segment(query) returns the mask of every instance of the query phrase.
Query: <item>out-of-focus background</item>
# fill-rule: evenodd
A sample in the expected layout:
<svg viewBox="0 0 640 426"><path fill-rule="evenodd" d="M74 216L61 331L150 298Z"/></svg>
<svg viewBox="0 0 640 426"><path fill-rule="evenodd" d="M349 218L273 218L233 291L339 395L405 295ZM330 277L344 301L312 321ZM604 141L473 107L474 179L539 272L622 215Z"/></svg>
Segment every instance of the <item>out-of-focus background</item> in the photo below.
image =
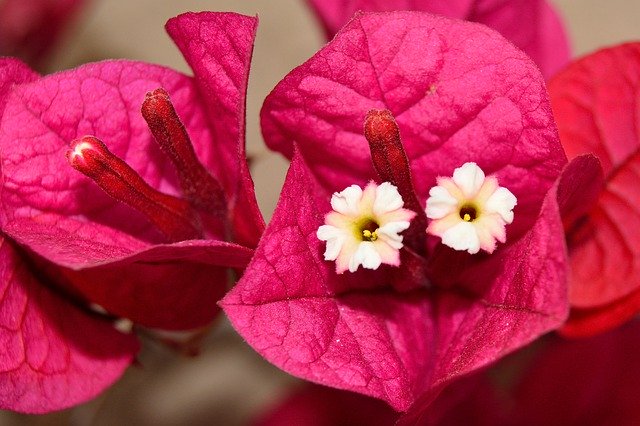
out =
<svg viewBox="0 0 640 426"><path fill-rule="evenodd" d="M232 11L249 15L258 15L260 19L249 85L247 108L247 142L258 199L267 221L273 212L288 162L266 149L261 139L258 116L262 101L279 80L294 67L302 63L323 45L323 37L318 24L302 0L90 0L65 33L46 66L48 72L70 68L86 62L112 58L127 58L162 64L189 73L188 67L164 31L164 21L185 11ZM197 357L183 356L149 339L144 343L139 366L130 368L121 381L97 399L74 409L42 416L26 416L0 411L0 425L232 425L245 425L259 412L285 395L300 383L261 360L233 331L224 319L220 319L204 342L201 354ZM625 41L640 40L640 2L625 0L552 0L565 20L575 54L579 56L600 48Z"/></svg>

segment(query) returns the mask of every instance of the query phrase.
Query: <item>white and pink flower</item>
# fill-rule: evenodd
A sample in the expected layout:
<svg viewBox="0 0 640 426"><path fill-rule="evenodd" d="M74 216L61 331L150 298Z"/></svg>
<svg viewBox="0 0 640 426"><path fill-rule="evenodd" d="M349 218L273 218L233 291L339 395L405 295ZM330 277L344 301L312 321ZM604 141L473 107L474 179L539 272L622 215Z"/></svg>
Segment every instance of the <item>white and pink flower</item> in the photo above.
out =
<svg viewBox="0 0 640 426"><path fill-rule="evenodd" d="M377 269L382 263L394 266L400 266L399 250L403 247L403 238L399 233L407 229L415 215L413 211L403 208L404 202L396 187L387 181L379 185L370 181L364 189L357 185L352 185L340 192L334 193L331 199L332 211L325 216L325 225L320 226L316 234L319 239L327 242L324 256L325 260L336 261L336 272L340 274L347 270L354 272L361 266L367 269Z"/></svg>
<svg viewBox="0 0 640 426"><path fill-rule="evenodd" d="M468 162L455 169L452 178L444 177L437 177L437 186L430 189L426 205L426 216L432 220L427 227L427 233L441 237L442 243L456 250L465 251L471 254L477 253L481 249L491 254L495 249L497 241L504 243L506 239L505 226L513 221L514 215L512 210L517 203L517 199L508 189L499 186L497 178L493 176L486 177L483 171L476 163Z"/></svg>

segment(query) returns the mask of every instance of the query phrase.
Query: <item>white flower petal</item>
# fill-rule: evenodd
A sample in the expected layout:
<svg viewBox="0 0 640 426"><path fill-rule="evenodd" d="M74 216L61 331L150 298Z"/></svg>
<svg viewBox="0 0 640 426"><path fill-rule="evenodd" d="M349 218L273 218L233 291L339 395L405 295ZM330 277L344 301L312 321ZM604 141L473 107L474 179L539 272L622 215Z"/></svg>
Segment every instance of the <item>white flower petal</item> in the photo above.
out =
<svg viewBox="0 0 640 426"><path fill-rule="evenodd" d="M324 260L336 260L348 236L346 236L344 231L331 225L321 225L318 229L316 234L319 239L327 242L324 254Z"/></svg>
<svg viewBox="0 0 640 426"><path fill-rule="evenodd" d="M514 217L512 210L517 203L517 199L508 189L499 186L497 178L493 176L486 177L484 173L476 163L469 162L454 170L453 178L438 177L438 186L431 188L426 210L427 217L432 219L427 228L429 234L440 236L444 244L457 250L465 250L472 254L476 253L481 249L489 253L495 250L497 241L505 242L506 238L505 225L511 223ZM471 209L465 221L461 217L461 211L463 207Z"/></svg>
<svg viewBox="0 0 640 426"><path fill-rule="evenodd" d="M517 203L516 197L507 189L503 187L498 187L494 193L489 197L484 207L489 213L498 213L507 224L512 223L514 216L513 209Z"/></svg>
<svg viewBox="0 0 640 426"><path fill-rule="evenodd" d="M331 200L331 205L333 210L339 213L352 216L358 214L359 206L363 191L362 188L357 185L352 185L341 191L333 194Z"/></svg>
<svg viewBox="0 0 640 426"><path fill-rule="evenodd" d="M451 195L447 189L441 186L435 186L430 189L429 193L430 197L427 199L425 212L428 218L433 219L441 219L457 209L458 201L456 198Z"/></svg>
<svg viewBox="0 0 640 426"><path fill-rule="evenodd" d="M334 226L328 225L321 225L317 230L316 234L319 239L323 241L327 241L338 236L344 232L340 229Z"/></svg>
<svg viewBox="0 0 640 426"><path fill-rule="evenodd" d="M407 228L402 229L394 225L400 222L394 222L378 229L377 232L378 236L378 240L383 241L390 246L399 251L403 246L403 236L397 234L403 230Z"/></svg>
<svg viewBox="0 0 640 426"><path fill-rule="evenodd" d="M328 260L331 261L336 260L342 249L344 245L345 239L343 238L333 238L335 239L328 240L326 244L326 249L324 253L324 260Z"/></svg>
<svg viewBox="0 0 640 426"><path fill-rule="evenodd" d="M382 260L379 254L376 250L372 242L361 242L352 257L349 266L349 272L355 272L361 264L365 269L377 269L381 264Z"/></svg>
<svg viewBox="0 0 640 426"><path fill-rule="evenodd" d="M463 193L466 197L471 198L475 196L481 187L485 179L485 175L481 168L475 162L467 162L460 167L455 169L453 175L453 180L457 186L461 189Z"/></svg>
<svg viewBox="0 0 640 426"><path fill-rule="evenodd" d="M403 238L402 236L396 236L396 238L391 237L383 234L379 236L377 241L375 242L379 242L381 241L396 250L400 250L403 246L402 242Z"/></svg>
<svg viewBox="0 0 640 426"><path fill-rule="evenodd" d="M376 187L376 195L373 207L373 213L376 215L382 215L388 212L402 208L404 204L403 200L397 189L397 187L388 182L385 182Z"/></svg>
<svg viewBox="0 0 640 426"><path fill-rule="evenodd" d="M403 237L397 234L409 228L411 222L403 221L399 221L397 222L390 222L378 228L377 233L380 236L385 236L395 241L402 241Z"/></svg>
<svg viewBox="0 0 640 426"><path fill-rule="evenodd" d="M478 235L473 223L463 221L445 231L442 235L442 243L458 251L466 251L473 255L478 252L480 248L480 243Z"/></svg>

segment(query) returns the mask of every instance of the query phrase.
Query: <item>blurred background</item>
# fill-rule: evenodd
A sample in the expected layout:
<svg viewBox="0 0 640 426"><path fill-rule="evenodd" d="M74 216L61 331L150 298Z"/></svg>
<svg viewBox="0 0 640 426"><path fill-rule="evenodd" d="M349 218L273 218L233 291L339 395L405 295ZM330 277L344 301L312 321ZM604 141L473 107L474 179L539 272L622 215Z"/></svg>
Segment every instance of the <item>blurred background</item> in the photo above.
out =
<svg viewBox="0 0 640 426"><path fill-rule="evenodd" d="M164 31L164 22L171 17L186 11L230 11L259 16L260 21L254 53L247 103L247 145L259 203L266 219L271 217L288 163L277 154L269 153L261 139L258 117L262 101L281 78L319 49L324 42L320 28L303 0L93 0L89 0L62 34L58 44L41 68L47 73L74 67L86 62L112 58L126 58L162 64L189 73L187 65ZM150 339L145 339L139 365L131 368L117 384L95 400L74 409L42 416L26 416L0 411L0 425L184 425L245 425L257 414L299 385L298 381L270 366L252 351L235 333L224 319L219 319L204 342L199 357L184 356ZM625 0L551 0L564 18L576 57L622 41L640 40L640 2Z"/></svg>

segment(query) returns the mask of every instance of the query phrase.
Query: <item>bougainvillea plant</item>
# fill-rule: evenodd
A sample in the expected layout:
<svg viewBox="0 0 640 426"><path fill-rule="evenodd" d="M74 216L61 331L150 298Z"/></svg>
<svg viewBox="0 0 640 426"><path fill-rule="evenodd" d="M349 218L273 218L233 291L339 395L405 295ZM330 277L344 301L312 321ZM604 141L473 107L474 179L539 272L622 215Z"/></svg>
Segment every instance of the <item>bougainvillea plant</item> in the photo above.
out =
<svg viewBox="0 0 640 426"><path fill-rule="evenodd" d="M427 12L484 24L496 30L530 56L539 67L545 77L549 78L568 63L570 55L568 39L560 16L546 0L307 0L321 22L328 39L332 38L344 24L346 24L356 11L380 12L406 10Z"/></svg>
<svg viewBox="0 0 640 426"><path fill-rule="evenodd" d="M582 181L599 169L594 157L580 157L565 169L563 179L573 191L556 182L567 162L558 139L543 79L534 62L497 33L481 25L415 12L358 14L328 45L282 80L264 102L261 127L268 146L293 159L277 207L244 277L221 303L238 332L268 360L291 374L311 381L380 398L397 410L427 406L448 381L489 363L563 323L567 313L566 252L559 208L570 211L577 192L589 186ZM426 234L435 220L445 221Z"/></svg>
<svg viewBox="0 0 640 426"><path fill-rule="evenodd" d="M570 298L572 309L570 320L562 330L565 335L577 336L594 334L617 326L640 311L640 228L634 225L640 220L640 141L637 112L639 105L637 93L640 88L640 43L631 43L603 50L576 61L552 79L549 85L550 96L562 143L569 158L591 152L598 156L603 165L605 180L595 204L585 204L580 214L568 219L565 224L571 257Z"/></svg>
<svg viewBox="0 0 640 426"><path fill-rule="evenodd" d="M229 287L228 268L242 269L249 260L265 225L258 210L244 153L244 118L245 92L257 19L234 14L189 13L170 20L166 28L194 71L194 78L158 65L118 60L95 63L41 78L14 59L2 61L0 144L2 166L1 229L3 234L0 295L0 339L5 349L0 356L0 408L35 413L64 408L92 397L113 382L136 355L136 338L116 332L108 319L121 316L143 326L173 330L191 329L207 325L219 311L215 303ZM97 314L90 304L97 305L109 315Z"/></svg>
<svg viewBox="0 0 640 426"><path fill-rule="evenodd" d="M87 0L3 0L0 4L0 56L11 56L16 57L37 68L41 67L55 46L64 30Z"/></svg>

